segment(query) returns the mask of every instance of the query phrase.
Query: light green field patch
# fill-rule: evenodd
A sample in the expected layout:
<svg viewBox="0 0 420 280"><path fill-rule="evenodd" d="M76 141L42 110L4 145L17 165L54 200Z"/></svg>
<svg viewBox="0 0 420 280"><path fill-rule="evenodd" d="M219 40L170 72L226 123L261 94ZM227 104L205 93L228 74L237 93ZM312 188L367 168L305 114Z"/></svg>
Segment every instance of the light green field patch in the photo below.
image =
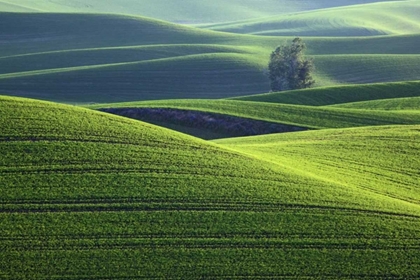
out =
<svg viewBox="0 0 420 280"><path fill-rule="evenodd" d="M386 196L394 197L410 203L418 205L420 201L420 187L418 183L420 178L420 161L417 155L420 145L418 141L420 126L390 126L388 127L371 127L341 130L329 130L280 134L265 136L248 137L219 140L215 142L231 148L283 166L288 166L338 184L356 187L362 189L368 189Z"/></svg>
<svg viewBox="0 0 420 280"><path fill-rule="evenodd" d="M409 97L407 98L398 98L379 100L359 102L345 103L347 104L332 105L333 107L348 108L354 109L373 110L420 110L420 97Z"/></svg>

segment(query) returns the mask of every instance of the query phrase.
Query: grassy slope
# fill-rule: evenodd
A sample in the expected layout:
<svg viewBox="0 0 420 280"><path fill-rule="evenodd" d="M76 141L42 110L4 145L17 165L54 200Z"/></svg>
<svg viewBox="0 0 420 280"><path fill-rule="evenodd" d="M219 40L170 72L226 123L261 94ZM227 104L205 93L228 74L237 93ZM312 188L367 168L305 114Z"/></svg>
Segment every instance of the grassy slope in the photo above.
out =
<svg viewBox="0 0 420 280"><path fill-rule="evenodd" d="M416 81L414 82L382 83L367 85L343 86L307 89L297 91L279 92L240 97L234 99L238 100L277 103L316 106L330 105L353 102L366 101L385 99L390 99L406 97L416 97L420 96L420 82ZM347 106L344 104L342 107L354 108L351 105Z"/></svg>
<svg viewBox="0 0 420 280"><path fill-rule="evenodd" d="M371 127L341 130L329 130L282 134L221 140L215 142L228 146L235 150L254 155L259 158L285 166L289 166L339 184L358 187L364 189L369 189L387 196L396 197L402 200L416 204L420 204L420 187L418 183L420 176L419 170L420 161L416 154L420 146L418 141L420 126L389 126L387 127Z"/></svg>
<svg viewBox="0 0 420 280"><path fill-rule="evenodd" d="M175 2L170 2L162 0L142 0L141 2L134 0L104 1L100 0L75 0L59 1L39 0L35 1L31 0L0 0L0 11L20 12L25 11L40 12L76 12L83 13L87 12L100 13L112 13L133 14L162 19L174 22L194 23L199 22L215 22L228 21L261 17L305 10L317 9L334 6L342 6L367 2L361 0L340 0L332 2L325 0L310 1L272 0L248 1L238 0L231 0L228 2L219 0L198 2L193 0L186 0ZM368 2L377 2L374 0L370 0ZM223 6L223 10L219 8Z"/></svg>
<svg viewBox="0 0 420 280"><path fill-rule="evenodd" d="M338 128L373 125L400 124L420 124L420 111L396 111L390 112L357 110L327 107L318 107L297 105L279 104L260 102L228 100L219 100L193 99L191 100L168 100L154 101L99 104L90 106L90 108L96 109L103 108L128 108L145 107L168 108L193 110L218 113L242 117L269 121L311 128Z"/></svg>
<svg viewBox="0 0 420 280"><path fill-rule="evenodd" d="M418 97L396 98L386 99L380 100L366 101L346 103L344 104L332 105L330 106L345 108L353 109L374 110L420 110L420 96L416 96Z"/></svg>
<svg viewBox="0 0 420 280"><path fill-rule="evenodd" d="M268 91L268 83L262 69L266 66L269 53L277 45L284 42L287 38L236 35L206 31L144 18L111 15L85 14L24 14L2 13L2 19L6 24L0 26L0 54L1 71L0 78L0 89L6 94L69 102L106 102L195 97L210 98L237 96ZM314 56L317 67L316 77L319 87L339 83L360 83L419 79L418 64L420 60L416 46L420 43L420 36L415 35L369 38L307 38L308 52Z"/></svg>
<svg viewBox="0 0 420 280"><path fill-rule="evenodd" d="M308 174L237 153L196 139L147 124L79 108L24 99L1 97L0 172L1 199L0 204L1 230L0 272L5 279L52 277L73 279L82 277L137 278L169 277L192 278L210 277L225 278L276 278L293 275L327 278L382 277L392 275L402 277L414 276L420 267L417 251L419 247L420 206L370 190L326 181Z"/></svg>
<svg viewBox="0 0 420 280"><path fill-rule="evenodd" d="M385 2L370 4L341 7L329 9L322 9L313 11L283 15L261 19L238 22L209 25L201 26L204 28L228 32L248 34L279 36L366 36L379 35L402 34L416 34L420 32L420 24L418 20L418 15L420 12L420 1L399 1L397 2Z"/></svg>

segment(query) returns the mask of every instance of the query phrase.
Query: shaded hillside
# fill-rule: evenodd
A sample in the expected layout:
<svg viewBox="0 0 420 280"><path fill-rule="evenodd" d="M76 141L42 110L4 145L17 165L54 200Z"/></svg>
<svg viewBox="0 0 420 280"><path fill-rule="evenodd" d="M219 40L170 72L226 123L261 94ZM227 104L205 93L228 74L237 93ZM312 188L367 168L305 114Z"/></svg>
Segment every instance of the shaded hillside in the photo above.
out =
<svg viewBox="0 0 420 280"><path fill-rule="evenodd" d="M344 104L332 105L338 107L354 109L373 110L420 110L420 95L415 97L399 98L395 98L378 100L354 102Z"/></svg>
<svg viewBox="0 0 420 280"><path fill-rule="evenodd" d="M94 103L181 98L216 98L231 97L268 92L268 80L264 73L271 49L291 38L242 35L208 31L141 17L132 17L117 15L92 14L2 13L3 24L0 28L0 92L11 95L74 103ZM420 74L417 66L420 62L419 50L415 47L420 43L420 35L405 35L368 38L306 38L308 54L315 59L316 70L314 74L318 87L347 83L365 83L416 80Z"/></svg>

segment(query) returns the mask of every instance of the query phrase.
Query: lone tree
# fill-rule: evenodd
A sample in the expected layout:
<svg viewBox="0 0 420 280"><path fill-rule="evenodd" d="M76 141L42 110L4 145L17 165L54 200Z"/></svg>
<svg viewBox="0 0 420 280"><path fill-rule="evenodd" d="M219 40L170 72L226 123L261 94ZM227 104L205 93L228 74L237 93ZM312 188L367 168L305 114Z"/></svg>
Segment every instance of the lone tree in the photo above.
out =
<svg viewBox="0 0 420 280"><path fill-rule="evenodd" d="M270 81L270 85L271 91L280 91L306 88L311 87L315 82L311 75L312 70L315 68L312 59L304 59L303 52L306 47L301 38L295 38L290 46L288 45L279 46L271 53L268 68L268 74Z"/></svg>

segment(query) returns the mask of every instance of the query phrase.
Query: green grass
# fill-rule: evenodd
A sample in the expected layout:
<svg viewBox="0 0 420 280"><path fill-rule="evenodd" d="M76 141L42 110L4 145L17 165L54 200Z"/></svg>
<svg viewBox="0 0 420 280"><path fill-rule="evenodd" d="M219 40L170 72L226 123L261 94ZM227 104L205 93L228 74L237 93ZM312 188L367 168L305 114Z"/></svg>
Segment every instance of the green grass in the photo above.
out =
<svg viewBox="0 0 420 280"><path fill-rule="evenodd" d="M278 36L331 36L335 37L387 35L404 34L418 34L420 31L420 23L417 16L420 12L420 3L417 1L397 1L395 2L382 2L371 4L349 6L327 9L320 9L313 11L276 16L260 19L254 19L245 21L226 23L219 23L211 25L203 25L202 28L228 32L248 34Z"/></svg>
<svg viewBox="0 0 420 280"><path fill-rule="evenodd" d="M416 81L410 82L384 83L365 85L340 86L321 88L303 89L305 90L278 92L233 98L237 100L262 102L279 103L300 105L317 106L341 104L340 107L352 109L357 107L359 105L347 105L342 103L347 103L378 100L378 104L380 104L382 99L390 99L391 103L394 98L396 103L400 98L407 97L416 97L420 96L420 82ZM412 109L416 109L416 105L413 105ZM367 104L366 109L370 106Z"/></svg>
<svg viewBox="0 0 420 280"><path fill-rule="evenodd" d="M356 1L280 1L181 1L106 1L94 0L60 1L0 0L0 10L18 13L0 13L0 93L82 104L88 103L162 99L149 101L97 104L84 108L23 98L0 96L0 279L366 279L418 279L420 270L420 197L419 178L420 96L419 92L420 36L418 18L418 1L403 1L329 9L323 8L360 3ZM115 107L126 108L149 107L197 110L288 124L322 130L220 140L209 142L157 126L92 110ZM176 22L190 23L231 21L312 9L322 10L266 19L216 25L228 31L261 35L276 34L321 36L304 38L317 67L315 75L319 88L298 91L247 96L268 91L268 81L263 72L271 49L294 37L273 37L216 32L142 17L101 13L139 14ZM327 85L409 81L405 82L331 87ZM207 98L236 97L240 99L211 100ZM387 36L349 37L382 34Z"/></svg>
<svg viewBox="0 0 420 280"><path fill-rule="evenodd" d="M420 201L420 189L418 182L420 175L419 171L420 163L417 153L420 144L417 139L420 131L420 126L400 126L370 127L340 130L329 130L280 134L265 136L234 138L215 141L231 148L286 167L290 167L312 175L339 184L366 189L418 205Z"/></svg>
<svg viewBox="0 0 420 280"><path fill-rule="evenodd" d="M343 104L340 104L333 106L336 107L353 109L374 110L420 110L420 97L409 97L405 98L396 98L379 100L355 102Z"/></svg>
<svg viewBox="0 0 420 280"><path fill-rule="evenodd" d="M275 279L297 277L332 279L397 277L402 278L416 277L420 268L419 247L420 206L412 201L419 198L417 188L394 190L396 182L410 184L404 172L418 172L419 163L413 151L417 150L418 126L340 131L336 137L332 131L289 136L308 140L331 135L340 143L340 133L350 133L360 144L385 146L384 137L393 136L395 141L387 143L389 149L400 148L398 140L410 141L401 152L394 155L396 161L381 161L374 166L399 167L385 174L396 177L389 191L336 182L337 178L326 179L290 166L294 161L280 163L265 159L257 155L246 155L253 150L232 151L225 142L220 146L155 126L82 108L18 98L0 97L0 186L2 195L0 199L0 248L0 272L4 279L33 278L176 278ZM284 147L285 154L298 145L299 141L290 140L291 147ZM411 169L399 166L404 157ZM387 183L388 177L373 177ZM342 147L344 154L348 156L346 148Z"/></svg>
<svg viewBox="0 0 420 280"><path fill-rule="evenodd" d="M376 125L399 124L420 124L420 111L367 111L354 109L350 109L327 107L320 107L271 103L263 102L228 100L218 100L192 99L190 100L169 100L134 102L102 104L90 105L89 107L93 109L108 108L134 108L139 107L184 109L217 113L248 118L281 123L303 127L319 129L328 128L339 128Z"/></svg>

